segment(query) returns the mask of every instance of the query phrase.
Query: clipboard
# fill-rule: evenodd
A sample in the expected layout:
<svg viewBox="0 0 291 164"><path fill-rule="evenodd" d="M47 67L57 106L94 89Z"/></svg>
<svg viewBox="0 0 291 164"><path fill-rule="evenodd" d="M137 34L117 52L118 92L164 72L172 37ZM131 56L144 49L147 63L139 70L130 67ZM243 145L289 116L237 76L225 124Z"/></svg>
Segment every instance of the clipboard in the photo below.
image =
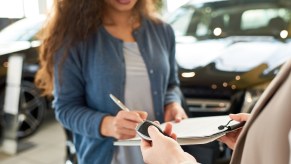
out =
<svg viewBox="0 0 291 164"><path fill-rule="evenodd" d="M221 116L216 116L204 117L190 118L182 120L180 123L176 123L172 122L173 126L173 132L177 134L177 142L181 145L190 145L203 144L211 142L215 140L232 131L242 128L245 123L246 122L238 122L230 119L228 115L225 115ZM116 146L139 146L140 144L141 139L139 136L133 137L135 138L124 140L119 140L114 142L115 147ZM161 129L165 129L165 123L164 123L160 125ZM225 128L218 128L222 126Z"/></svg>

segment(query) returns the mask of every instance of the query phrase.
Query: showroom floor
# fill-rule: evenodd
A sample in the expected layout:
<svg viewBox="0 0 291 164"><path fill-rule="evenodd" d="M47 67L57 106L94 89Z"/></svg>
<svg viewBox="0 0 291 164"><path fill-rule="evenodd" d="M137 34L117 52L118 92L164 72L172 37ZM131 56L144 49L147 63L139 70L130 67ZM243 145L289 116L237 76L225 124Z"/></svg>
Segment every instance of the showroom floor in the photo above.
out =
<svg viewBox="0 0 291 164"><path fill-rule="evenodd" d="M53 114L49 113L45 119L43 123L35 134L20 142L19 143L20 147L29 147L19 152L15 155L7 155L0 152L0 163L3 164L64 164L65 158L65 135L63 130L59 124L54 118Z"/></svg>

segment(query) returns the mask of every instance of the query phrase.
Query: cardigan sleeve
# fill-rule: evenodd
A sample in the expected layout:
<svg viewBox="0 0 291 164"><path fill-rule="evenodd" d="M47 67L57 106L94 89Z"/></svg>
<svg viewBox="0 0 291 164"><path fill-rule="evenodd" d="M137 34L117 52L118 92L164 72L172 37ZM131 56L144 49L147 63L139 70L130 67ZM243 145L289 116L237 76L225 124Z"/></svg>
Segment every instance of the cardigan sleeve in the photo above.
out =
<svg viewBox="0 0 291 164"><path fill-rule="evenodd" d="M169 57L170 71L169 82L167 88L165 99L165 103L164 105L168 104L172 102L176 102L181 103L181 98L179 85L180 83L178 77L178 67L177 67L175 55L176 51L176 44L174 32L170 25L166 25L166 31L167 35L166 36L168 41Z"/></svg>
<svg viewBox="0 0 291 164"><path fill-rule="evenodd" d="M80 54L78 54L78 50L74 48L69 50L67 55L60 51L56 54L54 62L54 108L57 120L65 127L75 133L81 134L88 137L96 138L100 139L104 138L100 133L99 129L103 118L106 114L90 108L86 105L85 94L85 82L83 76L81 67L82 67ZM64 55L66 57L63 61Z"/></svg>

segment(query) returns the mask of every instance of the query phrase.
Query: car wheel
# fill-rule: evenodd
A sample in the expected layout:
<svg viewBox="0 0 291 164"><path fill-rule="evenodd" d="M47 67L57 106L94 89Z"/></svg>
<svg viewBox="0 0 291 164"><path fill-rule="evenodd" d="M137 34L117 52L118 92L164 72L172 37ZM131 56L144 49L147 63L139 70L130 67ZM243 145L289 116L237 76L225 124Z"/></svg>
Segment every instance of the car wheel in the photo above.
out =
<svg viewBox="0 0 291 164"><path fill-rule="evenodd" d="M32 82L28 81L22 81L20 93L19 105L18 120L19 126L18 124L18 129L17 136L19 139L24 138L34 133L38 128L42 122L47 108L47 102L45 98L40 95L40 92ZM1 92L1 104L2 108L4 103L4 98L5 88L3 88Z"/></svg>

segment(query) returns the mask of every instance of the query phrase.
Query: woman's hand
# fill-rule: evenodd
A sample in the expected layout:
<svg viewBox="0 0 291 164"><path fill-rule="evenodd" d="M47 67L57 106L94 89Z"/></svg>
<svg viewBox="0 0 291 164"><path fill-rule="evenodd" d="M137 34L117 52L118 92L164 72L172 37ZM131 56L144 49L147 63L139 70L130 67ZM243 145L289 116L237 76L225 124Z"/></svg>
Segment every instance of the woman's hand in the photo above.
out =
<svg viewBox="0 0 291 164"><path fill-rule="evenodd" d="M165 113L164 118L165 122L171 121L174 120L175 122L179 122L183 119L188 118L188 117L185 112L181 105L175 102L169 104L167 104L164 109Z"/></svg>
<svg viewBox="0 0 291 164"><path fill-rule="evenodd" d="M138 124L147 118L147 113L142 111L124 111L122 110L118 112L116 116L105 116L101 124L101 134L108 137L113 137L117 139L127 139L132 138L136 136L136 131L135 129Z"/></svg>
<svg viewBox="0 0 291 164"><path fill-rule="evenodd" d="M226 144L229 148L234 149L236 144L237 139L241 132L242 128L237 130L236 130L232 132L227 133L226 135L219 138L218 140ZM250 114L246 113L240 113L238 114L230 114L229 117L234 120L240 122L244 121L248 121L248 120L250 116Z"/></svg>
<svg viewBox="0 0 291 164"><path fill-rule="evenodd" d="M142 139L141 144L141 149L143 157L145 163L150 164L156 164L154 163L165 164L180 163L187 162L196 163L196 161L194 157L193 157L189 154L183 151L183 150L177 142L173 139L174 138L176 139L176 135L172 132L172 125L170 124L166 124L165 133L172 137L174 137L172 138L163 135L163 134L158 131L158 129L151 125L148 129L149 134L152 140L151 142Z"/></svg>

